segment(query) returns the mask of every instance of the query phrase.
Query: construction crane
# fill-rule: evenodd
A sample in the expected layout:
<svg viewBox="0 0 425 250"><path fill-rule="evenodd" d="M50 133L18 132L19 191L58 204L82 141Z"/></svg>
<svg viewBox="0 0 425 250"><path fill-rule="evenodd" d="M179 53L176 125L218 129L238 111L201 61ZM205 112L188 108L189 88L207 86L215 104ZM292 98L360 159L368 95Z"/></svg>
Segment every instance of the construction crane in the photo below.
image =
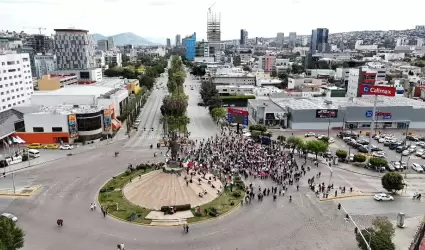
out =
<svg viewBox="0 0 425 250"><path fill-rule="evenodd" d="M41 36L42 30L48 30L46 28L42 27L23 27L23 29L38 29L39 31L39 33Z"/></svg>
<svg viewBox="0 0 425 250"><path fill-rule="evenodd" d="M208 9L209 13L211 13L211 9L214 5L215 6L216 3L214 2Z"/></svg>

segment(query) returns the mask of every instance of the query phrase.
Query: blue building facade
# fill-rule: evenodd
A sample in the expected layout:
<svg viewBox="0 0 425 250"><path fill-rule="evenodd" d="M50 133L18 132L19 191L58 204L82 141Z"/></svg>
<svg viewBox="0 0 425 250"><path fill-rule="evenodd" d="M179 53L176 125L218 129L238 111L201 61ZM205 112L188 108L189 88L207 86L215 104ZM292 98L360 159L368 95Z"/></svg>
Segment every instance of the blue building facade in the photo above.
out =
<svg viewBox="0 0 425 250"><path fill-rule="evenodd" d="M193 61L195 56L196 38L196 33L193 33L193 35L186 38L185 37L185 42L186 56L187 60L192 61Z"/></svg>

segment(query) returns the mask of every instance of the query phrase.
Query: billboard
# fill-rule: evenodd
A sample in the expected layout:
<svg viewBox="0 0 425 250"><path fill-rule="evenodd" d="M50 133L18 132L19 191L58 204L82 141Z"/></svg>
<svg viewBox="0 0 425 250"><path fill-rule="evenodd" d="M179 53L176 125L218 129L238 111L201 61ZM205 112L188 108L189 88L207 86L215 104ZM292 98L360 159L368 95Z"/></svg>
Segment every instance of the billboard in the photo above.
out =
<svg viewBox="0 0 425 250"><path fill-rule="evenodd" d="M236 109L230 108L228 108L228 122L231 123L235 123L242 124L246 126L248 126L248 118L249 112L245 110Z"/></svg>
<svg viewBox="0 0 425 250"><path fill-rule="evenodd" d="M395 87L385 86L379 86L364 84L362 84L358 87L360 87L360 94L364 95L368 95L387 96L395 96L396 92L396 88Z"/></svg>
<svg viewBox="0 0 425 250"><path fill-rule="evenodd" d="M112 119L111 114L112 116L112 110L109 109L105 109L104 112L103 116L104 120L104 131L107 132L111 132L112 130Z"/></svg>
<svg viewBox="0 0 425 250"><path fill-rule="evenodd" d="M71 138L77 137L78 135L77 123L76 114L71 114L69 115L68 116L68 120L69 134Z"/></svg>
<svg viewBox="0 0 425 250"><path fill-rule="evenodd" d="M390 112L376 112L375 115L375 117L382 117L382 119L392 119L392 113ZM371 110L366 111L366 114L365 114L367 118L373 117L373 111Z"/></svg>
<svg viewBox="0 0 425 250"><path fill-rule="evenodd" d="M317 109L316 112L316 118L337 118L338 113L338 109Z"/></svg>

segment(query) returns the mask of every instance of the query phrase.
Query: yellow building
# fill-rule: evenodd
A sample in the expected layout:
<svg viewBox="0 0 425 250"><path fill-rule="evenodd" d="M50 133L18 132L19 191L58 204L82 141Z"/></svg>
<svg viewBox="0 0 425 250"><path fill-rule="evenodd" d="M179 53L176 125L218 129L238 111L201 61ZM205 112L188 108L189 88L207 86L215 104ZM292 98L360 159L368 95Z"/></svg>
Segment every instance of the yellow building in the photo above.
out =
<svg viewBox="0 0 425 250"><path fill-rule="evenodd" d="M142 89L139 85L139 80L135 79L127 79L126 85L129 92L129 94L139 94L142 90Z"/></svg>
<svg viewBox="0 0 425 250"><path fill-rule="evenodd" d="M38 89L41 91L50 91L59 89L65 86L66 85L76 84L78 81L77 76L73 75L45 75L40 79L38 81Z"/></svg>

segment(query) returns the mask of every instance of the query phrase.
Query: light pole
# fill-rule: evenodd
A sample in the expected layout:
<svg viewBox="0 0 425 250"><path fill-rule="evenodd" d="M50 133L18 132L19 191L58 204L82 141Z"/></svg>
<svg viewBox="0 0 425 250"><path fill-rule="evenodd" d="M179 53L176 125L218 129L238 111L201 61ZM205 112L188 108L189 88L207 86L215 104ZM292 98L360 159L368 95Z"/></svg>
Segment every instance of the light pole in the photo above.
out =
<svg viewBox="0 0 425 250"><path fill-rule="evenodd" d="M362 230L358 230L358 234L359 233L366 245L368 250L372 250L371 246L370 248L371 237L371 233L369 231L369 241L366 241L366 239L361 231ZM340 204L339 205L343 210L346 214L347 215L347 219L349 219L354 225L357 229L359 229L358 225L357 224L349 214L344 207ZM366 231L368 232L367 229Z"/></svg>
<svg viewBox="0 0 425 250"><path fill-rule="evenodd" d="M330 138L330 130L331 118L330 120L331 117L329 113L328 115L328 141Z"/></svg>
<svg viewBox="0 0 425 250"><path fill-rule="evenodd" d="M400 164L401 164L403 157L403 153L405 145L406 146L408 131L409 127L409 123L407 121L406 124L406 128L405 137L403 141L403 149L401 153L400 154Z"/></svg>

